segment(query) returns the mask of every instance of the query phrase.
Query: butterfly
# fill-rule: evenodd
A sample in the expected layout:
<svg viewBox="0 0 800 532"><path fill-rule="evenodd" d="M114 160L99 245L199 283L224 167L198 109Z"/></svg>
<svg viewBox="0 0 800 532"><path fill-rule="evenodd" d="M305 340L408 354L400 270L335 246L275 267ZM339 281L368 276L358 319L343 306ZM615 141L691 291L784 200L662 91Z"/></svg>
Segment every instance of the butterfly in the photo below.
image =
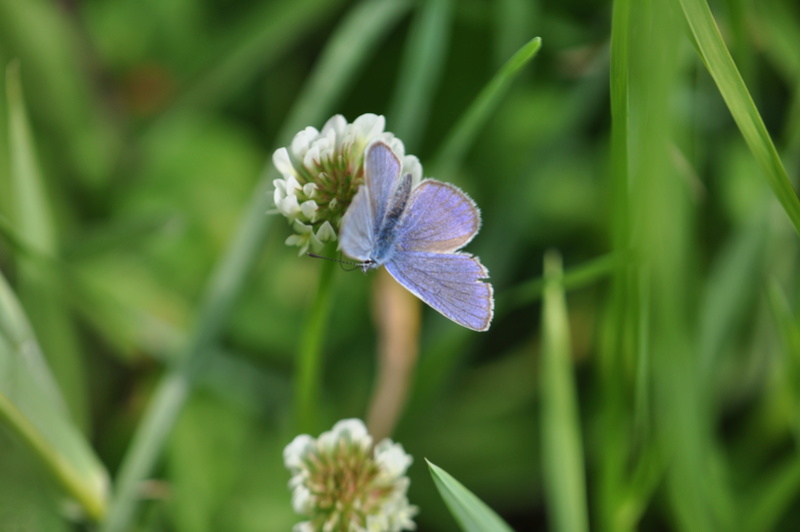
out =
<svg viewBox="0 0 800 532"><path fill-rule="evenodd" d="M483 332L489 328L493 315L493 285L483 280L488 278L488 271L475 256L457 251L473 239L480 226L480 214L475 204L465 193L455 186L432 179L424 179L414 188L411 174L401 175L401 162L388 145L381 141L375 141L367 147L365 154L365 181L354 197L342 220L339 248L347 255L358 260L364 271L384 266L399 283L420 299L449 319L469 329Z"/></svg>

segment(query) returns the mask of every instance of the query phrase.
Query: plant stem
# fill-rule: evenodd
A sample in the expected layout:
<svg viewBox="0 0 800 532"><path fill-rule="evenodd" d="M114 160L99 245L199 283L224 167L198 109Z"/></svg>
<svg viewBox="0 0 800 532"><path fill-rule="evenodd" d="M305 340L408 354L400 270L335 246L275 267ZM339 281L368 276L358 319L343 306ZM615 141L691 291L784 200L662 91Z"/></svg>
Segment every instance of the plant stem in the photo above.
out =
<svg viewBox="0 0 800 532"><path fill-rule="evenodd" d="M298 355L298 364L295 385L295 394L296 416L298 433L314 433L318 427L317 411L319 392L321 388L322 364L322 350L330 307L333 273L338 265L333 261L321 261L320 272L316 295L306 321ZM326 256L331 256L335 251L335 245L329 245L326 249Z"/></svg>

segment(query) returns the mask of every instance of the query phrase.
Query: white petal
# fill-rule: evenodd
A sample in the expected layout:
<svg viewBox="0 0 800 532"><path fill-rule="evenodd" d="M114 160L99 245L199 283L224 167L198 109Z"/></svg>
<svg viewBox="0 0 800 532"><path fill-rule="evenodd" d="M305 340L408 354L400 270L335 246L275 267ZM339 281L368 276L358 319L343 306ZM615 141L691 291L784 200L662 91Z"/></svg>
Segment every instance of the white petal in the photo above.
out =
<svg viewBox="0 0 800 532"><path fill-rule="evenodd" d="M396 479L404 475L413 461L412 457L405 452L401 444L394 444L390 439L385 439L376 445L374 452L375 461L380 467L382 476L386 474L386 477Z"/></svg>
<svg viewBox="0 0 800 532"><path fill-rule="evenodd" d="M313 510L315 502L315 499L309 490L304 486L297 486L292 493L292 506L296 513L302 514L306 514Z"/></svg>
<svg viewBox="0 0 800 532"><path fill-rule="evenodd" d="M318 137L319 133L315 128L309 126L295 135L291 143L290 147L292 155L294 155L296 159L302 159L313 140Z"/></svg>
<svg viewBox="0 0 800 532"><path fill-rule="evenodd" d="M299 234L306 235L310 235L312 232L312 227L299 221L294 221L293 226L294 230Z"/></svg>
<svg viewBox="0 0 800 532"><path fill-rule="evenodd" d="M285 241L286 246L297 246L304 245L307 241L309 237L306 235L290 235Z"/></svg>
<svg viewBox="0 0 800 532"><path fill-rule="evenodd" d="M295 176L288 176L284 182L285 189L287 195L291 194L295 194L302 189L299 182Z"/></svg>
<svg viewBox="0 0 800 532"><path fill-rule="evenodd" d="M318 188L316 183L311 182L304 184L302 188L304 195L312 199L317 189Z"/></svg>
<svg viewBox="0 0 800 532"><path fill-rule="evenodd" d="M300 204L300 209L304 217L310 221L314 223L318 207L317 203L313 200L308 200Z"/></svg>
<svg viewBox="0 0 800 532"><path fill-rule="evenodd" d="M303 158L303 166L307 169L313 173L316 173L316 168L318 164L321 159L320 148L321 148L320 143L315 143L310 146L308 150L305 154Z"/></svg>
<svg viewBox="0 0 800 532"><path fill-rule="evenodd" d="M340 437L349 437L353 442L369 436L367 429L362 420L355 418L341 420L334 425L332 431Z"/></svg>
<svg viewBox="0 0 800 532"><path fill-rule="evenodd" d="M366 528L368 532L385 532L389 530L389 520L385 514L381 513L377 515L371 515L367 516Z"/></svg>
<svg viewBox="0 0 800 532"><path fill-rule="evenodd" d="M395 155L402 161L405 156L405 150L403 142L392 134L390 133L385 133L381 139L389 145Z"/></svg>
<svg viewBox="0 0 800 532"><path fill-rule="evenodd" d="M295 524L293 528L293 532L317 532L310 521L306 521Z"/></svg>
<svg viewBox="0 0 800 532"><path fill-rule="evenodd" d="M300 207L298 203L297 196L291 195L280 200L276 205L279 211L292 221L295 219L300 212Z"/></svg>
<svg viewBox="0 0 800 532"><path fill-rule="evenodd" d="M381 115L376 115L371 113L367 113L356 118L352 125L353 130L358 137L369 140L377 136L384 131L385 125L385 118Z"/></svg>
<svg viewBox="0 0 800 532"><path fill-rule="evenodd" d="M336 423L331 431L322 434L318 440L318 444L321 449L332 450L340 439L357 444L363 449L368 449L372 443L372 439L369 435L363 422L358 419L345 419Z"/></svg>
<svg viewBox="0 0 800 532"><path fill-rule="evenodd" d="M337 237L336 233L331 224L327 221L325 221L318 230L316 234L317 239L322 242L336 241Z"/></svg>
<svg viewBox="0 0 800 532"><path fill-rule="evenodd" d="M277 149L273 154L272 159L274 165L279 172L285 176L292 175L296 175L296 171L292 163L287 149L284 147Z"/></svg>
<svg viewBox="0 0 800 532"><path fill-rule="evenodd" d="M402 174L411 173L412 175L412 188L417 186L422 179L423 172L421 164L416 156L408 155L400 160L402 160Z"/></svg>
<svg viewBox="0 0 800 532"><path fill-rule="evenodd" d="M347 125L347 122L343 115L338 114L333 116L326 122L321 131L321 136L327 136L329 132L333 132L334 135L339 135L344 132Z"/></svg>
<svg viewBox="0 0 800 532"><path fill-rule="evenodd" d="M303 460L308 451L312 449L314 441L312 437L306 434L296 436L283 450L284 465L291 470L298 469L303 466Z"/></svg>
<svg viewBox="0 0 800 532"><path fill-rule="evenodd" d="M274 190L273 197L274 204L277 206L280 202L286 195L285 181L282 179L277 179L273 181Z"/></svg>

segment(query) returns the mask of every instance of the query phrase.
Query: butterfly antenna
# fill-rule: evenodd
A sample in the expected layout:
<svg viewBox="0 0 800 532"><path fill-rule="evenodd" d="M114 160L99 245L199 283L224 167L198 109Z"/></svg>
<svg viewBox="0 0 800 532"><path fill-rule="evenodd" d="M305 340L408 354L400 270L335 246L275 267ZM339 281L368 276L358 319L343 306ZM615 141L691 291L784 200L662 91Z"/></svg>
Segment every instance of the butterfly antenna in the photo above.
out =
<svg viewBox="0 0 800 532"><path fill-rule="evenodd" d="M356 269L363 269L364 262L358 261L351 261L333 258L323 256L319 255L309 252L305 254L310 257L315 258L331 261L339 263L343 266L343 271L352 271ZM353 266L350 268L344 268L344 266Z"/></svg>

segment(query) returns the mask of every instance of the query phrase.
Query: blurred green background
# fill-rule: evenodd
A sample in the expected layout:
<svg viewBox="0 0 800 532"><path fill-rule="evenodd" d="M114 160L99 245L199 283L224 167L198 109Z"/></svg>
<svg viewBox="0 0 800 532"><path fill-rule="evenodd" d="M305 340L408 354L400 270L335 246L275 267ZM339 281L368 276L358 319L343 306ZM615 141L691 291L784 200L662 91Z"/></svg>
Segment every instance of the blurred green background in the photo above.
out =
<svg viewBox="0 0 800 532"><path fill-rule="evenodd" d="M0 0L0 268L29 321L68 408L66 416L99 461L83 471L107 469L113 489L146 413L169 381L181 396L163 448L157 443L148 483L132 485L144 502L121 529L176 532L289 530L300 518L292 512L281 450L294 436L292 375L321 266L283 244L292 231L283 218L269 215L272 152L305 126L321 127L330 115L381 114L430 177L459 184L481 207L484 227L468 248L489 268L496 295L496 317L487 333L465 331L426 307L423 314L420 359L406 410L393 437L414 457L409 495L421 531L453 530L457 526L436 492L423 457L444 468L520 530L669 530L796 530L800 525L800 330L797 274L798 240L785 207L798 202L794 194L774 192L780 161L765 169L769 140L746 141L730 110L751 108L745 98L723 100L719 88L736 86L732 78L713 79L706 69L725 64L718 56L699 58L707 34L686 23L699 1L366 0L240 0ZM716 22L791 179L797 181L800 155L800 10L793 0L721 0L710 2ZM377 362L369 305L370 277L336 270L326 336L319 412L320 432L344 417L365 417ZM48 463L6 418L0 430L0 531L90 530L53 476ZM569 344L551 342L541 308L543 257L549 248L560 252L566 277L552 289L566 292ZM35 385L19 391L13 323L0 341L0 393L30 401L24 411L38 423L54 412ZM471 134L461 120L510 57L535 36L543 38L539 54L490 92L492 104ZM59 449L60 427L50 441Z"/></svg>

